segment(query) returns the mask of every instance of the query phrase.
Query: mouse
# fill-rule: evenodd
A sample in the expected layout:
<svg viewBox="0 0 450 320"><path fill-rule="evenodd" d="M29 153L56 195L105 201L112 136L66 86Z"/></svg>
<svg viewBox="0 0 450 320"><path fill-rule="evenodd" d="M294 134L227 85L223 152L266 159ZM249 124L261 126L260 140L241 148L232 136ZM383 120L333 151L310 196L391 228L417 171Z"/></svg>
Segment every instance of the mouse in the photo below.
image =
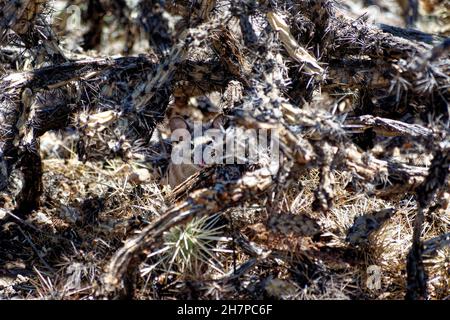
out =
<svg viewBox="0 0 450 320"><path fill-rule="evenodd" d="M225 120L224 115L220 114L213 119L205 124L196 124L201 126L201 134L197 136L194 135L194 125L191 124L181 116L174 116L169 121L169 127L171 135L172 145L172 154L166 171L161 181L162 185L168 185L173 189L182 183L188 178L199 171L203 168L208 165L208 160L204 158L204 154L205 150L208 146L212 147L215 140L211 133L220 137ZM180 153L184 147L183 161L181 161Z"/></svg>

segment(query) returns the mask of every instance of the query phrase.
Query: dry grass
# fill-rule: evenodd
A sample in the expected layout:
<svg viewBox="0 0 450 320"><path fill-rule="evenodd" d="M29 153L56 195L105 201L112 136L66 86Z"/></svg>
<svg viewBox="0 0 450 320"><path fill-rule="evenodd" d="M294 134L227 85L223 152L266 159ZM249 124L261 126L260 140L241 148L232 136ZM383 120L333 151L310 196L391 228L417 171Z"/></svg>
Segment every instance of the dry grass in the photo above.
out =
<svg viewBox="0 0 450 320"><path fill-rule="evenodd" d="M135 295L139 299L324 299L404 299L406 290L406 263L414 232L414 223L419 207L417 195L408 191L386 196L377 190L375 183L360 184L354 172L332 169L329 175L333 192L330 208L318 209L315 203L325 166L306 167L290 172L285 184L275 183L266 196L248 201L209 216L195 217L164 232L162 246L148 247L140 253L144 258L138 266ZM129 132L138 135L136 127L148 133L146 125L132 127L144 118L117 121L111 116L104 130L94 125L90 148L101 156L81 161L77 152L78 133L67 130L49 131L39 139L43 167L41 206L23 218L12 213L16 200L0 193L0 274L0 299L92 299L98 297L110 259L126 241L154 223L175 204L169 198L173 190L161 184L161 177L169 162L167 150L147 151L150 155L142 153L141 140L129 147L130 157L102 157L102 150L96 150L96 144L118 143ZM87 30L60 31L64 39L63 45L72 51L73 57L111 55L121 51L124 37L120 24L108 15L101 43L109 43L95 50L83 51L73 41ZM425 259L430 299L450 299L450 249L447 244ZM450 233L450 190L445 190L430 200L430 211L423 224L421 238L425 241ZM426 168L430 167L432 157L413 143L411 148L393 147L386 151L388 145L398 143L394 138L386 138L371 148L372 155ZM342 94L341 102L330 105L331 114L349 112L358 107L356 101L367 92L361 89L343 89L330 98L325 93L304 91L313 97L309 105L311 112L329 111L326 101ZM87 79L83 84L84 95L91 89L99 98L92 110L83 110L70 121L85 129L95 120L95 114L119 103L119 98L104 92L110 89L106 84L102 89ZM441 7L431 8L432 1L422 1L419 26L425 31L448 35L448 14L442 12ZM368 20L392 21L403 27L404 20L397 2L389 1L394 9L370 12ZM190 113L192 119L212 117L207 111L200 112L199 103L191 99L187 108L177 111L178 97L170 96L168 113ZM153 145L164 146L168 135L165 118L151 137ZM363 9L361 2L343 1L338 5L338 13L345 8L358 17ZM134 92L136 79L127 74L120 90ZM147 42L140 38L130 52L138 54L150 50ZM373 268L378 271L379 287L369 286ZM287 52L302 61L310 56L287 48ZM213 92L224 106L227 98L222 89ZM19 72L30 68L25 58L16 64ZM310 138L319 131L315 123L303 136ZM20 189L20 179L12 177L12 190ZM389 209L390 216L382 219L376 214ZM288 68L281 57L282 73L286 77ZM287 93L290 83L278 82ZM303 88L310 85L302 83L297 85ZM306 222L301 226L295 225L298 221ZM286 54L281 46L277 50ZM4 214L9 220L3 223ZM198 58L205 53L198 51Z"/></svg>
<svg viewBox="0 0 450 320"><path fill-rule="evenodd" d="M300 176L298 183L292 184L283 196L282 207L296 215L308 215L315 218L324 231L319 242L314 243L293 238L287 239L270 234L270 230L257 230L250 239L266 250L289 252L289 258L268 260L241 276L239 285L246 293L239 293L236 288L220 282L231 272L248 261L249 257L236 249L231 240L231 227L252 236L248 228L252 225L263 224L269 215L263 203L234 209L225 214L232 221L218 224L218 216L193 220L188 225L174 228L166 234L164 247L151 253L141 268L140 294L141 298L171 296L188 297L190 289L185 287L184 281L196 283L197 296L214 299L272 297L287 299L341 299L360 298L383 299L402 299L405 291L405 260L411 241L416 204L409 194L395 201L388 201L361 193L346 190L347 179L344 173L335 172L336 194L334 208L326 213L312 211L311 207L318 182L318 172L314 170ZM45 202L43 208L24 221L27 231L20 231L31 240L29 252L35 270L18 285L3 287L0 292L3 298L21 297L47 299L87 299L94 293L107 260L124 239L141 225L152 223L167 206L161 188L158 184L158 175L152 174L145 183L136 184L128 179L134 170L141 165L116 161L82 163L73 156L67 159L48 158L44 160ZM395 208L396 214L371 236L364 246L351 248L346 240L347 232L357 217L385 208ZM427 261L431 297L437 299L448 298L449 248L440 251L434 259ZM423 237L429 239L447 232L450 212L440 209L425 225ZM371 290L366 287L367 268L373 265L381 267L381 290ZM309 270L300 264L307 249L319 255L309 267L318 270ZM20 224L12 227L21 229Z"/></svg>

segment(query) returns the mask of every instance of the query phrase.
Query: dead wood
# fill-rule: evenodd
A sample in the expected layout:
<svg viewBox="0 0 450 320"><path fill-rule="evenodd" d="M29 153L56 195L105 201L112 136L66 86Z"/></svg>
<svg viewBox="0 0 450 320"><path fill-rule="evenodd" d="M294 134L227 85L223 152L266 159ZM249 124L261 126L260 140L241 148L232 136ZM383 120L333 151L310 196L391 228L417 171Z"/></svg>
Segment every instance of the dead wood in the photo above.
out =
<svg viewBox="0 0 450 320"><path fill-rule="evenodd" d="M85 221L96 223L100 213L107 215L120 210L137 219L135 226L141 232L128 238L130 227L125 227L121 240L102 241L111 252L103 256L110 261L98 280L95 296L103 298L130 298L136 295L142 265L168 250L167 234L202 218L258 206L262 213L252 225L266 244L253 243L241 232L250 224L248 216L238 219L240 230L232 230L239 253L245 256L232 272L224 272L214 283L224 286L254 272L259 264L267 263L296 275L309 268L325 275L326 265L336 258L337 271L343 264L356 265L356 260L363 260L350 245L372 248L375 240L369 241L394 219L407 219L394 215L408 198L416 213L411 245L406 261L406 298L427 299L429 295L428 272L424 261L448 245L448 230L443 228L428 241L422 241L424 226L432 211L440 209L448 192L450 71L449 41L441 36L398 26L372 23L366 15L351 20L330 0L258 1L247 0L139 1L135 7L125 1L91 0L81 9L84 30L72 30L49 23L49 7L46 1L0 1L0 207L21 221L47 210L71 217L70 226L84 226ZM272 152L251 145L236 163L221 162L204 166L171 191L167 191L152 174L163 176L175 144L170 142L166 116L182 114L189 121L208 121L219 113L223 118L219 131L224 137L238 139L245 130L266 130L273 134L270 141L279 145L276 161L269 161ZM72 189L61 182L61 193L48 191L48 162L41 147L44 135L69 133L75 143L68 152L78 157L77 167L86 166L99 174L95 182L80 183L79 189L90 189L89 197L78 195L63 205L52 207ZM350 203L361 197L380 202L393 209L379 208L348 223L343 194L350 194ZM122 57L101 57L105 39L119 45ZM412 3L403 8L403 17L409 26L418 21L417 6ZM106 167L114 167L114 175L124 175L124 181L98 182ZM62 40L80 37L83 43L69 46ZM297 282L299 292L313 283L307 279ZM251 146L262 157L257 163L251 161ZM66 180L81 180L87 173L78 171ZM301 182L316 173L311 187ZM294 203L287 201L293 189L296 194ZM340 221L335 216L340 209L345 211ZM366 256L376 261L375 249ZM79 2L65 1L65 9ZM414 159L420 156L426 157L422 164ZM64 160L68 168L75 158ZM103 202L109 202L109 210L103 210ZM346 232L336 235L339 228L347 228ZM148 267L148 274L161 272ZM161 196L161 204L151 203ZM348 249L353 258L344 257ZM200 288L205 282L194 280ZM150 185L157 190L149 195Z"/></svg>

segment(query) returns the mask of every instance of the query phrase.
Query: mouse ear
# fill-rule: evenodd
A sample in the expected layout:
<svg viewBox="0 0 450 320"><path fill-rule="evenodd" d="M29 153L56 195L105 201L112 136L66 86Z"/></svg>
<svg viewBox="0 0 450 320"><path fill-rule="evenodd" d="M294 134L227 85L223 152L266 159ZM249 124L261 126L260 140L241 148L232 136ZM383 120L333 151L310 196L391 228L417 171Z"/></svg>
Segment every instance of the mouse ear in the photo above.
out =
<svg viewBox="0 0 450 320"><path fill-rule="evenodd" d="M225 124L225 120L226 120L224 115L220 114L221 115L216 116L212 122L212 123L211 127L218 129L222 129Z"/></svg>
<svg viewBox="0 0 450 320"><path fill-rule="evenodd" d="M169 121L169 125L170 129L172 132L178 129L188 129L188 125L187 122L181 117L177 116L176 117L172 117Z"/></svg>

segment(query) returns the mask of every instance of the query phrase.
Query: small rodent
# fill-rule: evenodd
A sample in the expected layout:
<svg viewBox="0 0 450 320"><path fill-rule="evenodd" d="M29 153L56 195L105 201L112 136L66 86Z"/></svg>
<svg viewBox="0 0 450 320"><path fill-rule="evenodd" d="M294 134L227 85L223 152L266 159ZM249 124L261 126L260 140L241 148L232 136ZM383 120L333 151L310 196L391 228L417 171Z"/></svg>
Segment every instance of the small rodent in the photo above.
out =
<svg viewBox="0 0 450 320"><path fill-rule="evenodd" d="M202 135L195 137L193 127L185 120L179 116L172 117L169 121L169 127L172 135L175 130L182 129L187 131L190 135L191 139L190 143L191 147L191 154L193 154L197 148L201 148L201 153L203 156L203 150L213 142L213 138L207 134L206 130L213 129L219 129L223 127L224 119L224 115L218 115L213 120L202 126ZM173 162L172 158L171 158L166 172L161 181L163 185L169 185L174 188L186 180L187 178L201 170L205 166L202 158L200 163L193 163L195 162L177 164ZM177 145L182 141L173 141L172 151Z"/></svg>

